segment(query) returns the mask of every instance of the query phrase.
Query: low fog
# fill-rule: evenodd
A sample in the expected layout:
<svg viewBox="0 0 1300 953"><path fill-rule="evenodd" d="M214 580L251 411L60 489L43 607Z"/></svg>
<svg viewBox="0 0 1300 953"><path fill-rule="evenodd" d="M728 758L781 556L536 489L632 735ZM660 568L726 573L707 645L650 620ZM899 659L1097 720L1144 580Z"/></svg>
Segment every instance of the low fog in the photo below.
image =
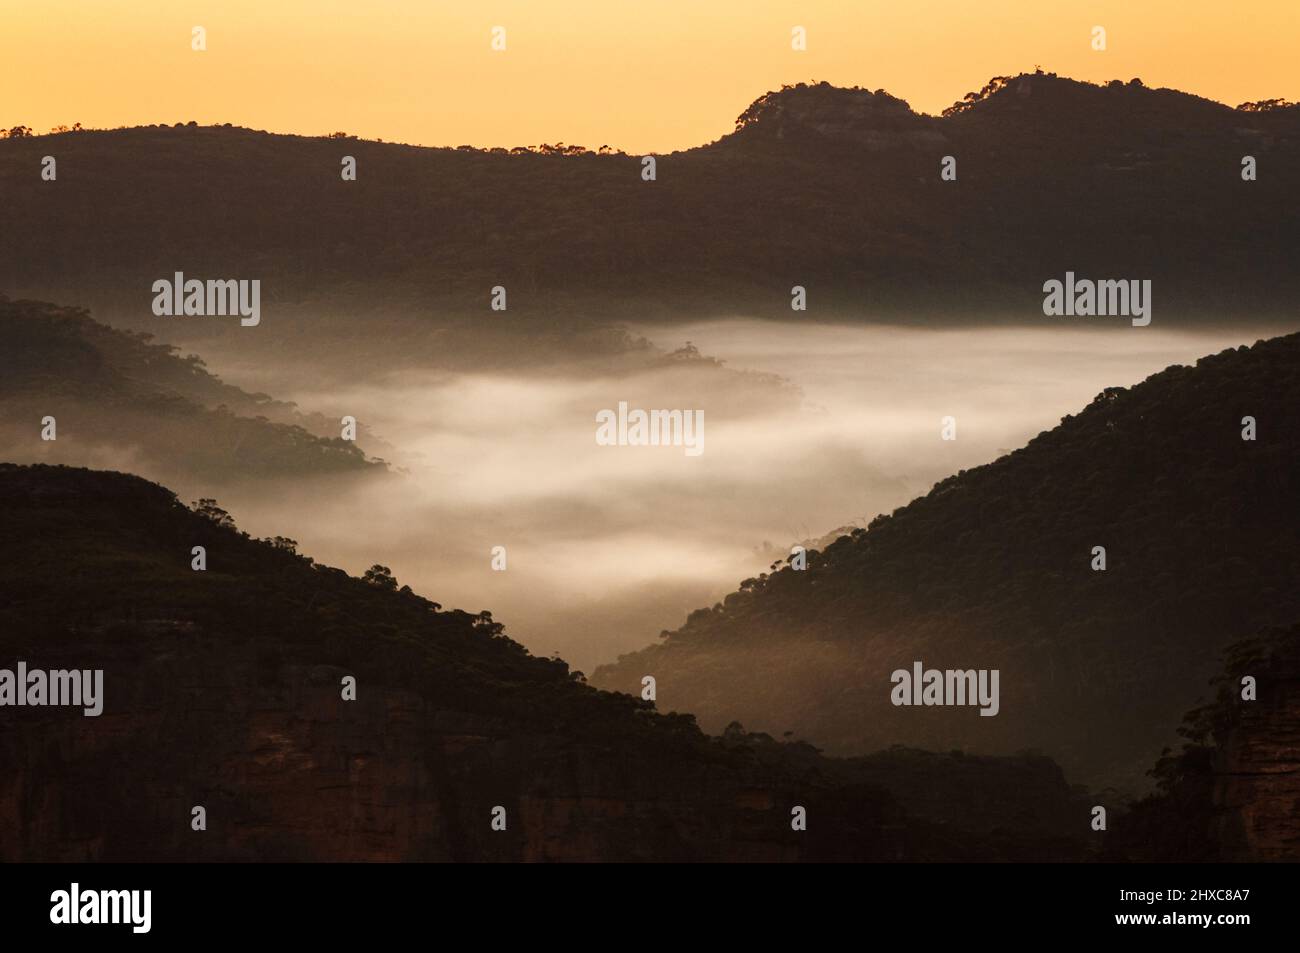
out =
<svg viewBox="0 0 1300 953"><path fill-rule="evenodd" d="M322 376L311 361L254 360L255 352L199 351L226 381L331 417L354 416L375 439L360 446L389 460L394 471L295 479L237 479L178 445L170 461L102 432L88 412L62 417L58 442L34 442L31 423L43 414L41 398L0 420L0 444L9 460L55 462L132 472L168 485L185 501L214 496L250 535L292 537L304 554L358 575L375 562L389 566L400 582L449 608L487 610L536 655L559 654L582 672L655 641L661 630L680 627L689 611L712 604L802 543L894 510L955 471L991 461L1080 409L1106 386L1131 386L1157 370L1271 334L1244 330L993 328L942 330L721 320L698 324L632 328L659 348L557 360L553 354L521 353L510 371L388 370L358 360L349 385ZM622 402L636 408L704 411L703 454L691 457L682 446L599 446L596 414ZM121 418L120 434L151 426L148 417ZM941 440L941 419L956 418L957 440ZM505 547L506 571L492 570L492 549Z"/></svg>
<svg viewBox="0 0 1300 953"><path fill-rule="evenodd" d="M585 364L510 375L438 372L359 376L353 387L293 385L269 368L211 366L228 381L330 414L355 416L386 440L396 475L226 487L217 493L243 529L257 536L290 535L307 555L358 574L373 563L387 564L402 583L450 608L487 609L536 655L557 653L583 671L654 641L662 629L679 627L689 611L715 601L789 551L790 545L900 507L952 472L990 461L1079 410L1106 386L1133 385L1157 370L1268 335L1234 331L1004 329L931 330L728 321L634 329L669 352L690 341L726 366L695 360L601 375ZM597 446L596 413L621 401L645 409L703 409L704 454L691 458L681 447ZM957 420L957 440L940 440L941 417ZM507 570L491 569L492 547L506 547Z"/></svg>

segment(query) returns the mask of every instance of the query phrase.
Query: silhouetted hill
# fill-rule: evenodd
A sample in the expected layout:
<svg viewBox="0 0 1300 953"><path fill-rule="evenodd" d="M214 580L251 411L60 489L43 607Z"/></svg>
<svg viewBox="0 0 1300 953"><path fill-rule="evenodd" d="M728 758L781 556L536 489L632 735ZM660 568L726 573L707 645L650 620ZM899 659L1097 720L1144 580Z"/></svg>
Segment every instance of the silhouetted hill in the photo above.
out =
<svg viewBox="0 0 1300 953"><path fill-rule="evenodd" d="M88 461L97 446L102 452L139 455L166 472L191 472L209 477L306 475L382 469L382 462L369 460L356 443L341 439L339 421L299 413L295 406L260 394L249 394L211 375L197 356L178 357L171 346L151 343L149 334L112 329L91 319L85 311L32 301L11 301L0 295L0 335L7 344L0 354L0 445L13 458ZM56 440L43 442L41 421L46 415L56 418Z"/></svg>
<svg viewBox="0 0 1300 953"><path fill-rule="evenodd" d="M20 138L0 142L0 188L6 196L6 227L0 234L0 290L93 305L109 320L176 334L257 334L263 346L309 346L325 335L376 348L413 330L443 329L442 348L469 334L584 328L611 318L747 313L791 318L790 288L806 285L811 317L949 319L961 315L1041 323L1042 283L1072 270L1081 277L1152 279L1156 324L1197 317L1293 319L1300 284L1292 252L1300 241L1300 110L1293 107L1250 111L1134 82L1095 86L1043 73L999 78L942 118L920 115L884 92L803 85L765 94L740 116L735 133L706 146L658 157L657 181L643 182L641 157L548 147L547 152L424 148L349 139L283 136L237 128L153 127ZM261 279L265 320L254 332L217 319L154 318L150 283L179 270L191 276ZM489 311L489 290L500 284L509 292L509 312ZM1258 181L1243 182L1240 163L1247 154L1258 161ZM41 181L40 160L57 157L58 181ZM957 181L940 181L941 158L956 158ZM341 159L357 158L357 181L341 180Z"/></svg>
<svg viewBox="0 0 1300 953"><path fill-rule="evenodd" d="M592 676L603 687L625 690L654 674L661 704L695 713L711 731L733 719L772 733L789 730L838 754L862 753L891 743L995 753L1037 747L1062 763L1071 778L1089 784L1138 783L1212 673L1219 652L1234 633L1298 617L1300 598L1300 335L1292 334L1203 358L1194 367L1172 366L1130 389L1108 387L1086 408L1006 457L939 482L930 493L809 555L806 571L787 567L744 582L720 604L696 611L659 645L623 657ZM896 707L890 701L892 672L921 660L928 669L1000 669L1001 713L981 718L974 708ZM1246 415L1257 420L1257 440L1241 439ZM1096 546L1106 549L1106 570L1092 569Z"/></svg>
<svg viewBox="0 0 1300 953"><path fill-rule="evenodd" d="M0 723L0 856L3 860L504 859L890 860L1076 858L1087 855L1086 812L1046 759L985 759L958 765L944 757L907 752L869 770L826 760L806 745L784 745L734 729L723 738L707 739L689 716L656 714L648 702L591 688L562 661L532 657L489 614L446 610L382 575L362 581L297 554L283 541L259 541L240 533L214 510L191 511L162 487L123 474L0 463L0 668L103 669L103 713L93 718L69 708L7 707ZM909 790L924 781L937 803L905 807L887 789ZM957 786L987 795L967 816L955 810ZM791 830L791 808L808 809L808 831ZM191 807L207 809L207 831L191 831ZM193 546L206 547L207 571L191 570ZM491 830L492 809L506 808L507 830ZM356 678L356 700L342 699L344 677Z"/></svg>

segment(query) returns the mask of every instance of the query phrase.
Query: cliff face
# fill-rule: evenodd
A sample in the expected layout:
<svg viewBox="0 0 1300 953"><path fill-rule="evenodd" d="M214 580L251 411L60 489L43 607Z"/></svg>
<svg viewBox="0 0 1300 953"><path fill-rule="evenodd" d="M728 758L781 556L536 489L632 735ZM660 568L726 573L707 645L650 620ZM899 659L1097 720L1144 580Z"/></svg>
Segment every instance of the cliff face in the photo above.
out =
<svg viewBox="0 0 1300 953"><path fill-rule="evenodd" d="M361 682L355 702L340 699L340 667L283 665L268 672L253 652L211 654L219 669L177 657L185 646L152 646L148 657L124 656L105 674L109 702L100 718L26 711L0 735L4 762L12 767L0 784L0 857L7 861L187 860L392 861L564 861L610 859L790 861L821 853L827 839L790 830L790 807L802 803L825 832L832 825L817 784L786 788L744 765L578 743L554 734L529 732L480 714L441 709L413 693ZM859 860L906 857L900 811L879 794L859 801L859 829L842 830ZM207 830L191 830L191 809L206 808ZM492 809L506 809L506 831L492 830Z"/></svg>
<svg viewBox="0 0 1300 953"><path fill-rule="evenodd" d="M700 745L633 738L606 744L519 725L509 718L448 708L416 692L360 679L355 702L342 700L340 685L349 668L282 662L282 657L313 653L306 644L224 646L183 626L141 625L128 648L90 637L42 659L52 668L92 665L105 667L105 712L97 717L39 708L8 709L0 734L0 760L10 768L0 779L0 859L7 861L774 861L835 860L877 861L1058 859L1084 856L1082 810L1049 759L974 758L901 750L843 762L749 738ZM807 810L807 831L791 830L791 810L798 805ZM206 808L207 830L190 828L195 805ZM506 831L491 828L492 809L506 809Z"/></svg>
<svg viewBox="0 0 1300 953"><path fill-rule="evenodd" d="M599 744L527 728L485 714L445 709L413 692L360 681L355 702L339 697L344 668L273 663L260 648L231 651L175 633L118 653L79 649L80 656L106 665L106 712L97 718L25 708L0 731L0 755L11 768L0 782L0 859L7 861L743 861L750 862L1064 859L1084 856L1082 819L1056 767L982 760L900 751L858 763L817 760L793 766L739 744L705 751L679 744ZM807 812L807 831L791 830L791 810L798 805ZM191 810L205 807L207 830L192 830ZM506 830L493 830L492 811L506 808Z"/></svg>
<svg viewBox="0 0 1300 953"><path fill-rule="evenodd" d="M1116 826L1115 848L1122 859L1149 861L1300 861L1300 623L1286 627L1273 627L1228 646L1214 701L1188 713L1179 732L1186 740L1179 752L1166 752L1153 771L1159 791L1133 805ZM1246 675L1253 679L1254 698L1247 697Z"/></svg>
<svg viewBox="0 0 1300 953"><path fill-rule="evenodd" d="M1275 861L1300 859L1300 627L1292 627L1289 657L1261 677L1258 701L1237 706L1232 725L1223 732L1214 766L1215 835L1225 860Z"/></svg>

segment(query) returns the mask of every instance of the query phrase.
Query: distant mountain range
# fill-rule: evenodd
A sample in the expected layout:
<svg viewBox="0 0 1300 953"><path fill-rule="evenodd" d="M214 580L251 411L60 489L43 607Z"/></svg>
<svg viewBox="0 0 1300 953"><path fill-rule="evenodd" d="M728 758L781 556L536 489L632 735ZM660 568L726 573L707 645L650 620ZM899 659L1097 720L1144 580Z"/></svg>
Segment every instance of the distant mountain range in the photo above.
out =
<svg viewBox="0 0 1300 953"><path fill-rule="evenodd" d="M706 730L718 731L732 719L771 733L791 732L837 754L861 754L891 743L992 753L1037 748L1061 762L1071 780L1139 789L1182 712L1195 703L1230 639L1300 615L1300 333L1202 358L1194 367L1174 366L1131 388L1107 388L1086 408L1006 457L939 482L930 493L809 555L802 572L789 564L741 583L739 589L711 608L701 608L658 644L594 671L594 685L632 691L646 674L656 677L661 708L693 712ZM891 705L891 674L919 661L928 668L1000 670L1002 704L996 717L980 717L975 709ZM1255 440L1243 440L1246 416L1254 419ZM1096 547L1104 547L1105 569L1098 569Z"/></svg>
<svg viewBox="0 0 1300 953"><path fill-rule="evenodd" d="M304 138L226 127L160 126L0 140L0 188L6 196L6 226L0 234L0 291L92 305L110 320L190 335L230 331L216 319L156 319L149 311L151 282L179 270L198 277L259 279L263 282L262 327L234 331L284 343L328 335L370 340L357 325L391 335L435 327L583 327L612 318L746 313L791 318L1055 321L1042 316L1043 282L1069 272L1095 279L1152 279L1155 324L1203 318L1293 318L1300 291L1294 251L1300 244L1300 107L1276 103L1240 109L1133 80L1098 86L1040 73L996 78L942 117L921 115L885 92L804 84L765 94L738 118L736 132L699 148L657 157L656 181L643 181L641 157L552 146L540 152L416 147L343 138ZM790 311L791 287L807 288L809 312ZM508 289L508 312L488 310L493 286ZM57 158L57 181L39 177L45 155ZM345 155L357 159L356 182L340 177ZM943 157L955 159L956 181L940 179ZM1256 160L1257 181L1242 181L1245 156Z"/></svg>

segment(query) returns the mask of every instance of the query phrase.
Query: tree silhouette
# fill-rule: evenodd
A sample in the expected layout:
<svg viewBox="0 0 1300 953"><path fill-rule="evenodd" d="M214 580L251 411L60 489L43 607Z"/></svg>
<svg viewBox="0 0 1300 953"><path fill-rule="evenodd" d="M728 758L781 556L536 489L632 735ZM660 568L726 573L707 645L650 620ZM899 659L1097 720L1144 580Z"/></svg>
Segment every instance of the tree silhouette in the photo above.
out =
<svg viewBox="0 0 1300 953"><path fill-rule="evenodd" d="M193 511L197 514L211 521L221 527L235 529L235 523L232 516L217 504L217 500L210 498L203 498L191 504Z"/></svg>
<svg viewBox="0 0 1300 953"><path fill-rule="evenodd" d="M364 582L385 590L397 591L398 586L397 581L388 567L379 564L375 564L367 570L362 577Z"/></svg>

